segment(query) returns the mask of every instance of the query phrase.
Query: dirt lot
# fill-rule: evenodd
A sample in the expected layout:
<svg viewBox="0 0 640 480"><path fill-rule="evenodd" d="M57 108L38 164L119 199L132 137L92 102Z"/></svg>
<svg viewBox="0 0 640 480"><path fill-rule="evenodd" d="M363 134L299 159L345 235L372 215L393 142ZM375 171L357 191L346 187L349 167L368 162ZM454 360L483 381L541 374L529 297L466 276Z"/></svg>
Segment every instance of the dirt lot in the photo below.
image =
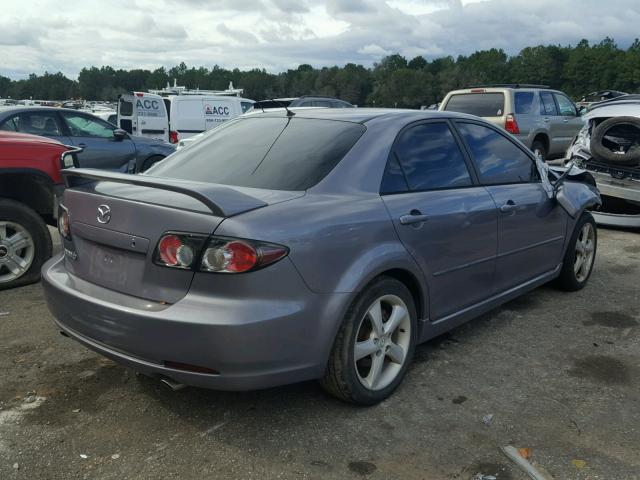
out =
<svg viewBox="0 0 640 480"><path fill-rule="evenodd" d="M141 378L58 334L44 303L40 284L0 293L0 479L45 479L275 478L472 479L477 473L496 476L498 480L526 478L498 449L505 444L532 449L531 463L543 468L557 480L574 479L640 480L640 234L600 229L600 245L595 272L586 290L570 295L545 286L417 349L415 363L402 387L391 399L374 408L357 408L332 400L313 382L252 393L228 393L191 389L173 393L151 379Z"/></svg>

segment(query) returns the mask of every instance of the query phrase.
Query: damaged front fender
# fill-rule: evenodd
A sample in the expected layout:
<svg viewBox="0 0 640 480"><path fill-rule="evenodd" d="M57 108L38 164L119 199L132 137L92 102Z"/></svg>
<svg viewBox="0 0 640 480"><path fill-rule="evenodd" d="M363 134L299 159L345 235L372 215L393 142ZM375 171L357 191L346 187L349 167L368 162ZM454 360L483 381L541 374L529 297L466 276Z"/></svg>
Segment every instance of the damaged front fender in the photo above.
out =
<svg viewBox="0 0 640 480"><path fill-rule="evenodd" d="M602 201L599 193L595 185L590 185L585 183L572 181L564 181L556 190L555 198L562 208L574 219L581 214L581 212L587 209L602 205Z"/></svg>

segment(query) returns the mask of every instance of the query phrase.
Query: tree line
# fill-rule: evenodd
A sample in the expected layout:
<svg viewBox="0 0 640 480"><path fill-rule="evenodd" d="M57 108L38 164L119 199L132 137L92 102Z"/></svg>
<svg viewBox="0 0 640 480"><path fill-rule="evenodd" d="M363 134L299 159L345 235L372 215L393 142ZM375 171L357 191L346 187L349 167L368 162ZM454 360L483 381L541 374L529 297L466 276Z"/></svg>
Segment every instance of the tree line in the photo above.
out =
<svg viewBox="0 0 640 480"><path fill-rule="evenodd" d="M168 69L161 67L154 70L136 69L129 70L115 69L109 66L83 68L75 81L60 73L31 74L27 79L13 80L0 75L0 98L55 100L78 98L93 100L115 100L119 94L128 91L161 88L174 81L189 88L225 90L231 81L236 88L244 88L244 96L255 100L316 94L337 97L360 106L417 108L439 102L448 91L472 85L503 83L530 83L547 85L565 92L576 99L589 92L604 89L613 89L631 93L640 92L640 40L636 39L627 49L620 48L611 37L595 44L583 39L576 46L543 45L525 48L516 55L510 57L501 49L482 50L466 56L436 58L430 61L421 56L409 59L397 54L387 56L370 68L350 63L342 67L338 66L315 68L307 64L276 74L260 69L242 71L236 68L232 70L219 67L189 67L183 63Z"/></svg>

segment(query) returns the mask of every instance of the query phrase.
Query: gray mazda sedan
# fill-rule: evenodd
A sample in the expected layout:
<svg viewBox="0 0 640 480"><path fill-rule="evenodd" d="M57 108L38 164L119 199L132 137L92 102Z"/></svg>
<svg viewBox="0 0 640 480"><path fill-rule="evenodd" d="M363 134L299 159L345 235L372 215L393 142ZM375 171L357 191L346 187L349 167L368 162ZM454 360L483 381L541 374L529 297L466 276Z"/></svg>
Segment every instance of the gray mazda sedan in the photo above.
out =
<svg viewBox="0 0 640 480"><path fill-rule="evenodd" d="M88 169L69 169L64 174L68 186L61 206L59 226L65 251L43 267L44 291L60 332L133 370L159 378L174 390L187 385L229 390L250 390L315 379L341 400L370 405L389 397L405 376L416 345L551 280L566 290L579 290L589 280L596 252L596 227L588 209L600 204L599 194L590 175L577 170L553 171L540 162L518 140L479 118L448 112L357 109L303 109L252 114L224 124L201 141L188 146L141 175L116 174Z"/></svg>

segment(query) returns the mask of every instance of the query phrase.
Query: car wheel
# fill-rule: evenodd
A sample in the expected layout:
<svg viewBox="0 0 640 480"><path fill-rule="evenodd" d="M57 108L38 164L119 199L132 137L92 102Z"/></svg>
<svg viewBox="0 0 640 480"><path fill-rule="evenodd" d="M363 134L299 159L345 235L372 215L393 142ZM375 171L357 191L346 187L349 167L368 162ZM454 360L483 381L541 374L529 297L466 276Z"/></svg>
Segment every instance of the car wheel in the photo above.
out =
<svg viewBox="0 0 640 480"><path fill-rule="evenodd" d="M547 160L547 154L545 145L541 141L537 140L535 141L534 141L531 147L531 151L533 152L535 156L541 158L542 162Z"/></svg>
<svg viewBox="0 0 640 480"><path fill-rule="evenodd" d="M39 281L41 265L52 255L52 241L48 228L42 219L35 211L23 204L12 200L0 199L0 290L11 288Z"/></svg>
<svg viewBox="0 0 640 480"><path fill-rule="evenodd" d="M562 269L558 280L558 284L563 290L570 291L576 291L582 289L586 284L591 274L596 255L597 245L597 231L595 222L592 215L588 212L584 212L576 224L572 237L564 257Z"/></svg>
<svg viewBox="0 0 640 480"><path fill-rule="evenodd" d="M150 157L144 162L142 171L145 171L149 169L149 168L165 158L165 157L160 155L156 155Z"/></svg>
<svg viewBox="0 0 640 480"><path fill-rule="evenodd" d="M372 405L380 402L392 394L401 382L412 359L417 337L417 315L412 295L400 281L387 277L380 277L368 286L356 299L349 309L337 334L324 376L321 380L322 386L331 394L342 400L363 405Z"/></svg>

